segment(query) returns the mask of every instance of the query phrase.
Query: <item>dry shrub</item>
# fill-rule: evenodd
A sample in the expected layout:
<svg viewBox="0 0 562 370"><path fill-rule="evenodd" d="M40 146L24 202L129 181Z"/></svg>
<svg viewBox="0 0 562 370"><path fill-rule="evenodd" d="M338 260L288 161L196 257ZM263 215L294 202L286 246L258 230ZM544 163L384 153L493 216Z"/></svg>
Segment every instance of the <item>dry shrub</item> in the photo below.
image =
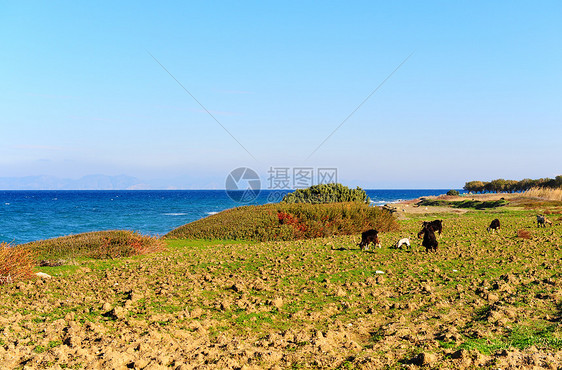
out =
<svg viewBox="0 0 562 370"><path fill-rule="evenodd" d="M34 277L34 261L32 253L29 249L18 246L11 246L10 244L2 242L0 245L0 285L12 283Z"/></svg>
<svg viewBox="0 0 562 370"><path fill-rule="evenodd" d="M102 242L97 249L92 251L92 257L97 258L115 258L146 254L161 251L164 249L164 245L162 241L154 237L140 235L140 234L129 232L120 232L116 233L113 233L102 239Z"/></svg>
<svg viewBox="0 0 562 370"><path fill-rule="evenodd" d="M517 235L519 238L526 239L530 239L531 237L531 233L527 230L521 229L517 231Z"/></svg>
<svg viewBox="0 0 562 370"><path fill-rule="evenodd" d="M117 230L113 231L105 231L85 233L34 242L25 245L33 250L40 259L51 260L70 258L115 258L157 252L164 249L164 244L160 239L153 237L141 235L130 231Z"/></svg>
<svg viewBox="0 0 562 370"><path fill-rule="evenodd" d="M562 201L562 189L558 188L554 189L550 188L531 188L523 193L523 196L530 197L540 198L548 200Z"/></svg>

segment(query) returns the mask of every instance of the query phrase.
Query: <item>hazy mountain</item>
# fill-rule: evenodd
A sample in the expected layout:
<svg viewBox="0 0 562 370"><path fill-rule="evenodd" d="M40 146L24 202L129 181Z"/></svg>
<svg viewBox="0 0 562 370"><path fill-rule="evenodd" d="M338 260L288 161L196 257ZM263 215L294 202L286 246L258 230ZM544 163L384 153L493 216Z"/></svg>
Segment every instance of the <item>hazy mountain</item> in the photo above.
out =
<svg viewBox="0 0 562 370"><path fill-rule="evenodd" d="M150 189L151 187L140 180L134 177L122 175L117 176L97 175L89 175L78 179L67 179L48 176L9 177L0 177L0 190L128 190L133 189L137 190L144 189Z"/></svg>

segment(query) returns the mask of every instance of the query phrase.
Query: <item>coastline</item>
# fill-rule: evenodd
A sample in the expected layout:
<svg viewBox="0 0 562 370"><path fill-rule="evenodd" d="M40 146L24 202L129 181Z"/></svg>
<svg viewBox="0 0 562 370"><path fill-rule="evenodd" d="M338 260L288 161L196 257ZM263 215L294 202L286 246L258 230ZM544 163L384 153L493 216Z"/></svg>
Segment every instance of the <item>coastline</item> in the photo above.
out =
<svg viewBox="0 0 562 370"><path fill-rule="evenodd" d="M530 198L523 197L521 193L495 193L473 194L466 193L456 196L452 196L444 194L433 196L426 196L413 199L396 202L384 207L395 213L400 220L407 219L411 216L427 214L462 214L466 213L470 210L466 208L455 208L448 206L417 206L418 203L424 200L442 200L450 202L455 202L471 200L482 202L504 200L510 201L527 200Z"/></svg>
<svg viewBox="0 0 562 370"><path fill-rule="evenodd" d="M0 240L17 244L74 234L107 230L130 230L151 236L163 235L180 226L195 221L224 210L246 205L255 205L279 201L287 191L275 190L265 190L260 193L257 199L250 203L239 203L229 198L225 190L179 190L89 191L51 191L22 191L0 191L0 211L4 214L0 221ZM368 195L376 205L444 193L446 189L365 189Z"/></svg>

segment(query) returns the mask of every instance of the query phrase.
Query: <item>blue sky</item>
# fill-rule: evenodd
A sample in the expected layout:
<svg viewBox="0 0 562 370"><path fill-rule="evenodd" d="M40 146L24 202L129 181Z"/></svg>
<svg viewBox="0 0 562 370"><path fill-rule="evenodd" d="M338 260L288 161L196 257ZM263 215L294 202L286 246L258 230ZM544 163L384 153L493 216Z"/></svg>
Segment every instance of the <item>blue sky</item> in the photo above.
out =
<svg viewBox="0 0 562 370"><path fill-rule="evenodd" d="M186 188L223 188L227 174L236 167L249 166L266 178L269 167L336 167L340 183L367 188L453 188L475 179L553 177L562 173L562 21L562 2L548 2L359 2L247 2L34 2L0 2L1 62L0 112L1 118L0 177L42 175L75 178L90 174L126 175ZM412 56L308 159L309 155L408 56ZM243 148L161 68L151 54L242 144Z"/></svg>

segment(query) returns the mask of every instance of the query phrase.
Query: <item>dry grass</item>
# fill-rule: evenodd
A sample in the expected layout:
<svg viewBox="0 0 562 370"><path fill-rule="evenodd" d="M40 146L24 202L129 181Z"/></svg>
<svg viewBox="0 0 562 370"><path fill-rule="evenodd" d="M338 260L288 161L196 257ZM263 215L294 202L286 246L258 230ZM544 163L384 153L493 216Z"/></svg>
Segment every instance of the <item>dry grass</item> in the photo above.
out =
<svg viewBox="0 0 562 370"><path fill-rule="evenodd" d="M7 243L2 242L0 245L0 285L13 283L19 281L25 280L33 277L34 260L31 251L26 248L11 246Z"/></svg>
<svg viewBox="0 0 562 370"><path fill-rule="evenodd" d="M114 231L105 231L85 233L29 243L24 245L34 251L37 259L93 258L97 259L114 258L151 253L164 250L164 243L160 240L154 237L146 236L129 231L116 230Z"/></svg>
<svg viewBox="0 0 562 370"><path fill-rule="evenodd" d="M556 201L562 201L562 189L558 188L559 189L541 188L533 188L523 193L524 196L529 197L533 197Z"/></svg>
<svg viewBox="0 0 562 370"><path fill-rule="evenodd" d="M530 239L531 237L531 233L529 231L522 229L521 229L517 231L517 235L519 238L526 239Z"/></svg>

